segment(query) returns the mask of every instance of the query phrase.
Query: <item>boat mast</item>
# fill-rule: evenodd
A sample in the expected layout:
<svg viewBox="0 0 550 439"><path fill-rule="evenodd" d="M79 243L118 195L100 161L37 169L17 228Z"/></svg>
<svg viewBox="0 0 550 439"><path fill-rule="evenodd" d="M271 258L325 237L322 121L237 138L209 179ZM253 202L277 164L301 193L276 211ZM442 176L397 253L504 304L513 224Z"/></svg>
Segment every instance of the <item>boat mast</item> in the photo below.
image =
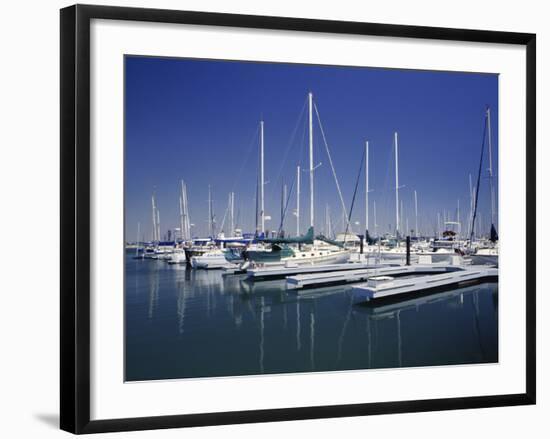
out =
<svg viewBox="0 0 550 439"><path fill-rule="evenodd" d="M283 198L284 202L283 211L282 221L281 224L283 232L284 232L284 220L286 216L286 210L288 206L288 188L286 182L283 186Z"/></svg>
<svg viewBox="0 0 550 439"><path fill-rule="evenodd" d="M456 218L458 230L458 236L460 240L461 232L460 214L460 199L458 199L457 202L457 220Z"/></svg>
<svg viewBox="0 0 550 439"><path fill-rule="evenodd" d="M492 160L490 126L490 109L488 106L486 109L485 121L482 140L480 160L478 170L477 182L473 199L474 203L474 207L472 217L472 224L470 232L470 245L472 244L473 236L475 233L475 222L478 215L477 208L479 197L479 191L481 179L483 159L485 145L485 141L488 135L489 141L489 177L491 189L491 213L492 215L491 222L494 215L494 191L492 175ZM481 223L481 214L480 218L477 224ZM492 236L493 226L491 226L491 234Z"/></svg>
<svg viewBox="0 0 550 439"><path fill-rule="evenodd" d="M160 219L160 213L157 207L156 210L156 214L157 220L156 218L157 230L157 241L159 241L161 240L161 236Z"/></svg>
<svg viewBox="0 0 550 439"><path fill-rule="evenodd" d="M189 206L187 192L187 188L185 184L184 185L184 194L183 198L184 204L185 226L186 235L186 239L191 239L191 226L189 210Z"/></svg>
<svg viewBox="0 0 550 439"><path fill-rule="evenodd" d="M414 190L414 194L415 210L415 235L418 239L419 234L418 233L418 209L417 196L417 192L418 191Z"/></svg>
<svg viewBox="0 0 550 439"><path fill-rule="evenodd" d="M256 175L255 196L254 195L255 209L255 236L259 236L259 166Z"/></svg>
<svg viewBox="0 0 550 439"><path fill-rule="evenodd" d="M230 229L229 236L234 236L234 192L230 192L229 196L230 212Z"/></svg>
<svg viewBox="0 0 550 439"><path fill-rule="evenodd" d="M296 208L296 221L297 233L296 237L300 235L300 179L300 167L298 164L297 169L297 173L296 177L297 183L297 189Z"/></svg>
<svg viewBox="0 0 550 439"><path fill-rule="evenodd" d="M378 237L377 228L378 227L376 213L376 203L377 202L373 201L373 205L374 223L374 227L375 237Z"/></svg>
<svg viewBox="0 0 550 439"><path fill-rule="evenodd" d="M313 96L311 92L308 93L309 109L309 170L310 200L310 227L314 227L314 180L313 173L314 171L313 154Z"/></svg>
<svg viewBox="0 0 550 439"><path fill-rule="evenodd" d="M284 184L284 180L283 180L281 188L281 196L280 217L280 228L279 232L282 232L284 228L284 216L285 212L286 192L286 185Z"/></svg>
<svg viewBox="0 0 550 439"><path fill-rule="evenodd" d="M152 203L152 216L153 234L152 238L153 242L158 240L157 239L157 227L156 223L157 219L156 212L155 193L156 192L153 192L151 201Z"/></svg>
<svg viewBox="0 0 550 439"><path fill-rule="evenodd" d="M264 122L262 119L260 122L260 220L261 232L265 234L265 222L264 199L264 139Z"/></svg>
<svg viewBox="0 0 550 439"><path fill-rule="evenodd" d="M396 238L398 238L399 232L399 196L398 191L399 191L398 168L398 133L394 132L395 156L395 199L396 221Z"/></svg>
<svg viewBox="0 0 550 439"><path fill-rule="evenodd" d="M491 196L491 222L493 227L495 223L495 216L496 212L495 205L495 196L493 176L492 139L491 129L490 108L491 107L487 107L487 126L489 157L489 177Z"/></svg>
<svg viewBox="0 0 550 439"><path fill-rule="evenodd" d="M212 204L211 189L211 185L208 185L208 224L209 232L208 232L210 236L213 236L213 230L212 211Z"/></svg>
<svg viewBox="0 0 550 439"><path fill-rule="evenodd" d="M473 212L473 196L472 181L472 177L470 172L469 177L469 181L470 209L468 224L468 236L470 239L471 232L471 228L472 228L471 224Z"/></svg>
<svg viewBox="0 0 550 439"><path fill-rule="evenodd" d="M369 188L369 143L370 142L366 141L365 146L365 155L366 159L365 166L365 220L365 239L369 238L368 237L369 223L369 204L368 200Z"/></svg>
<svg viewBox="0 0 550 439"><path fill-rule="evenodd" d="M180 193L180 229L182 241L186 239L185 220L185 211L184 190L184 183L182 179L180 182L181 195Z"/></svg>
<svg viewBox="0 0 550 439"><path fill-rule="evenodd" d="M179 229L180 232L180 236L183 241L184 237L184 229L183 210L183 199L181 194L180 193L179 200L180 220L180 225ZM178 229L174 229L177 230L178 230Z"/></svg>
<svg viewBox="0 0 550 439"><path fill-rule="evenodd" d="M139 256L139 245L140 227L140 222L138 222L137 227L137 233L136 250L136 257Z"/></svg>

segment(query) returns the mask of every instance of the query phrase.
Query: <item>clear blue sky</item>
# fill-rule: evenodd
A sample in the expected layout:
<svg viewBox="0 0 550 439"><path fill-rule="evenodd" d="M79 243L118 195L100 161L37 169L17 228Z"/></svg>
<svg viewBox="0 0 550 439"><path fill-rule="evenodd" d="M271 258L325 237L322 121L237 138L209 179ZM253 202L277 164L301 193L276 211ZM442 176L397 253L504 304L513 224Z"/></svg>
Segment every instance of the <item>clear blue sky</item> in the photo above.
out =
<svg viewBox="0 0 550 439"><path fill-rule="evenodd" d="M491 106L494 170L498 178L498 74L440 72L222 61L127 56L125 60L125 205L126 239L135 241L138 221L145 239L151 239L151 193L156 188L162 233L179 225L179 179L187 182L193 236L206 235L208 184L212 185L215 215L219 226L226 209L229 190L234 190L239 225L246 231L253 231L255 222L255 198L258 158L258 125L261 118L265 121L266 214L273 218L266 223L269 229L278 229L282 179L290 186L295 178L297 163L307 168L307 109L305 105L308 91L313 91L348 211L350 206L365 141L370 144L370 230L374 230L373 203L376 202L378 230L382 232L395 228L393 132L399 133L400 193L404 208L402 227L414 228L414 189L418 193L419 227L421 231L433 233L439 211L456 219L457 203L460 199L460 218L465 223L469 207L469 173L476 182L483 130L485 107ZM342 216L339 200L319 128L316 121L314 125L315 163L322 163L315 173L316 230L323 230L325 205L329 203L333 222L337 229ZM482 223L489 228L490 205L487 173L488 161L484 162L479 205ZM364 230L364 177L363 173L351 221L360 223L355 231ZM309 222L308 174L302 173L301 219L302 231ZM285 221L285 230L295 234L294 192Z"/></svg>

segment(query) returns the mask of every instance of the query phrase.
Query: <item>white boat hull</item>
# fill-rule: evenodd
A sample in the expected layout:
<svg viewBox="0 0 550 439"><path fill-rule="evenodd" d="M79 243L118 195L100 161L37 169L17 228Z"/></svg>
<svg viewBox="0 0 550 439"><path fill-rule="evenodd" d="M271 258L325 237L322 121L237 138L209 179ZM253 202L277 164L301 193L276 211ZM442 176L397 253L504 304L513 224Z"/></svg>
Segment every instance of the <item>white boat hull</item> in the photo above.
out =
<svg viewBox="0 0 550 439"><path fill-rule="evenodd" d="M219 269L233 267L236 265L228 262L223 254L218 255L193 256L191 259L191 264L192 268L197 269Z"/></svg>
<svg viewBox="0 0 550 439"><path fill-rule="evenodd" d="M186 253L182 251L180 252L174 252L168 260L169 265L170 264L185 264L187 263L187 259L185 254Z"/></svg>
<svg viewBox="0 0 550 439"><path fill-rule="evenodd" d="M302 257L290 258L284 258L279 261L267 262L260 264L261 266L268 267L282 267L290 265L295 266L327 264L339 264L348 262L350 258L350 251L343 251L341 252L335 252L328 254L312 256L301 258Z"/></svg>

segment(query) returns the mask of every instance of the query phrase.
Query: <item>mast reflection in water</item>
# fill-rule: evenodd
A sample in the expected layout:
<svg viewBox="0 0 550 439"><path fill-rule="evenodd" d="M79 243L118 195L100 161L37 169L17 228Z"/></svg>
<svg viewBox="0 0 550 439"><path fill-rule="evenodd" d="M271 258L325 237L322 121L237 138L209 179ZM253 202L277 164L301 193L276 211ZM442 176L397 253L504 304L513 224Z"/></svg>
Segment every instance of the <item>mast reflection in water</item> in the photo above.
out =
<svg viewBox="0 0 550 439"><path fill-rule="evenodd" d="M126 265L125 317L126 321L126 377L127 381L323 371L483 363L498 361L498 288L496 283L485 283L380 305L356 303L349 286L315 289L299 295L291 290L286 291L284 281L249 282L242 276L222 277L221 271L199 271L158 261L132 260L129 254Z"/></svg>

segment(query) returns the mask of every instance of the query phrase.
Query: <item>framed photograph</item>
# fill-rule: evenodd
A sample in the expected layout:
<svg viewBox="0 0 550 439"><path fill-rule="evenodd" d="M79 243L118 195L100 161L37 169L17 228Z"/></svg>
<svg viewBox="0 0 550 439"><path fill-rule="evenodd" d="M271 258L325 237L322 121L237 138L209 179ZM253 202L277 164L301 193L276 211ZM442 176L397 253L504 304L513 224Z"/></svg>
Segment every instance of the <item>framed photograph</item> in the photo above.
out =
<svg viewBox="0 0 550 439"><path fill-rule="evenodd" d="M535 404L535 118L535 34L165 10L76 5L61 10L61 428L73 434Z"/></svg>

